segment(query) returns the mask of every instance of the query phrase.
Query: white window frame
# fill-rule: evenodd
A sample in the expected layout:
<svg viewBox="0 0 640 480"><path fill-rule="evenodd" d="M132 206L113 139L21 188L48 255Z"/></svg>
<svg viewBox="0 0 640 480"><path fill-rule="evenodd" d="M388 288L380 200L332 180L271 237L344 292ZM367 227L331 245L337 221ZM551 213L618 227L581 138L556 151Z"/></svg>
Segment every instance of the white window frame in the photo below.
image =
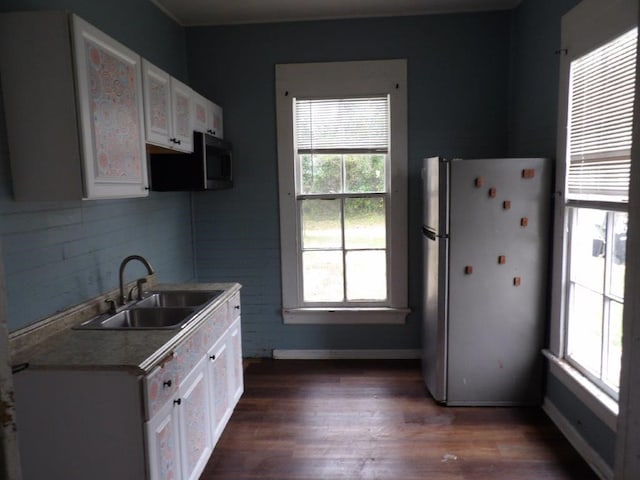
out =
<svg viewBox="0 0 640 480"><path fill-rule="evenodd" d="M562 35L560 56L558 131L556 174L557 192L555 206L553 268L552 279L550 344L545 353L548 359L551 372L603 421L615 432L618 409L618 403L607 395L577 369L564 359L567 333L565 320L568 283L568 277L566 257L568 253L568 217L566 213L567 203L565 197L566 174L567 132L570 68L572 61L605 44L636 26L638 21L638 9L637 0L613 0L605 2L598 0L584 0L562 17ZM607 210L616 210L604 202L600 208Z"/></svg>
<svg viewBox="0 0 640 480"><path fill-rule="evenodd" d="M282 311L284 323L386 324L404 323L409 312L408 301L407 208L407 68L405 58L392 60L282 64L276 65L276 102L279 182L281 261L282 284ZM305 307L302 299L300 257L300 220L297 212L294 137L294 123L293 100L297 98L339 98L353 96L390 95L390 143L388 169L389 187L386 206L388 222L387 235L389 289L387 302L383 306L333 307Z"/></svg>

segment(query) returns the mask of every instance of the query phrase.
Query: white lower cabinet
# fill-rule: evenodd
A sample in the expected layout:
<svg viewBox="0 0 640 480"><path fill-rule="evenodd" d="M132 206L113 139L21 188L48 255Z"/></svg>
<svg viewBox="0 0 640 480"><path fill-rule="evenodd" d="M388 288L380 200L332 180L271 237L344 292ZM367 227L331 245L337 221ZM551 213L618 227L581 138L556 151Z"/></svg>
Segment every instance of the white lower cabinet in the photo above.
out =
<svg viewBox="0 0 640 480"><path fill-rule="evenodd" d="M206 371L207 363L204 357L181 384L178 397L167 402L163 407L147 424L146 433L150 475L151 479L165 480L174 479L195 480L200 476L212 451L213 445L211 433L210 411L208 407L209 386Z"/></svg>
<svg viewBox="0 0 640 480"><path fill-rule="evenodd" d="M150 479L177 479L181 477L180 468L179 436L178 411L173 401L169 401L164 406L146 425L147 449Z"/></svg>
<svg viewBox="0 0 640 480"><path fill-rule="evenodd" d="M239 316L229 325L231 312L235 310L226 305L227 310L214 312L203 326L186 341L188 355L197 354L199 343L212 338L217 338L184 379L180 379L177 395L167 400L163 407L148 421L146 430L150 480L198 480L243 391L240 322ZM170 372L175 363L186 363L177 354L162 366ZM163 380L163 391L167 391L167 377L154 372L149 375ZM222 336L211 335L219 328L222 322L225 327ZM240 298L233 297L238 303Z"/></svg>
<svg viewBox="0 0 640 480"><path fill-rule="evenodd" d="M178 417L180 444L180 455L182 467L182 479L187 480L197 480L202 472L211 454L213 448L211 422L211 418L209 406L209 384L206 371L207 367L207 359L203 357L181 387L181 391L178 406L179 413Z"/></svg>
<svg viewBox="0 0 640 480"><path fill-rule="evenodd" d="M239 400L244 390L243 378L242 347L240 318L238 316L229 329L228 336L228 341L230 352L229 356L231 365L231 371L229 377L229 391L231 395L232 409Z"/></svg>
<svg viewBox="0 0 640 480"><path fill-rule="evenodd" d="M226 338L223 338L214 345L209 353L209 364L208 373L210 381L210 409L212 413L212 433L214 441L217 442L223 430L230 415L230 396L228 387L229 359L229 351Z"/></svg>
<svg viewBox="0 0 640 480"><path fill-rule="evenodd" d="M40 480L44 478L89 478L93 480L197 480L203 471L216 443L225 427L242 392L242 361L239 308L239 293L214 310L145 376L141 377L124 370L65 370L29 369L14 376L17 410L19 439L24 480Z"/></svg>

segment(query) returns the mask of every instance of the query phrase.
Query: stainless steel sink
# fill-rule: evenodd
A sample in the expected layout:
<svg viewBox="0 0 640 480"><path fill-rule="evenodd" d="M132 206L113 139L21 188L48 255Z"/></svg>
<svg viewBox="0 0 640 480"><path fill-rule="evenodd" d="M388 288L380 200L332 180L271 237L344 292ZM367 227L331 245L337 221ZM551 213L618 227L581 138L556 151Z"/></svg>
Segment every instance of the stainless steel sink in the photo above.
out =
<svg viewBox="0 0 640 480"><path fill-rule="evenodd" d="M159 307L151 307L147 308L133 308L127 309L113 315L105 314L93 318L76 327L78 329L120 330L125 329L172 329L179 328L191 318L196 310L194 308L180 307L165 308Z"/></svg>
<svg viewBox="0 0 640 480"><path fill-rule="evenodd" d="M174 329L181 328L199 311L207 304L222 294L223 290L168 290L148 292L143 299L134 303L117 313L107 313L94 317L75 327L75 329L111 330L160 329Z"/></svg>
<svg viewBox="0 0 640 480"><path fill-rule="evenodd" d="M134 308L172 307L198 307L208 302L222 294L222 290L205 291L185 290L175 291L166 291L152 292L146 297L136 303Z"/></svg>

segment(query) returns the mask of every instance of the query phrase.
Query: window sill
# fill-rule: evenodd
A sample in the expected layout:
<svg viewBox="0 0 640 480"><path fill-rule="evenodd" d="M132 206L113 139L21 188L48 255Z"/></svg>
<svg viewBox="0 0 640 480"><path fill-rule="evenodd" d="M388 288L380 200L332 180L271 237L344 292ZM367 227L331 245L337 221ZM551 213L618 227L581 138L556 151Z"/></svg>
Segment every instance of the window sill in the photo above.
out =
<svg viewBox="0 0 640 480"><path fill-rule="evenodd" d="M356 308L291 308L283 309L283 319L285 324L334 324L338 325L359 324L405 324L407 315L412 311L407 308L395 308L387 307L383 308L373 307L360 307Z"/></svg>
<svg viewBox="0 0 640 480"><path fill-rule="evenodd" d="M613 431L615 432L617 427L618 405L616 401L603 392L586 377L573 367L567 362L559 358L547 349L541 351L549 361L550 371L560 381L581 401Z"/></svg>

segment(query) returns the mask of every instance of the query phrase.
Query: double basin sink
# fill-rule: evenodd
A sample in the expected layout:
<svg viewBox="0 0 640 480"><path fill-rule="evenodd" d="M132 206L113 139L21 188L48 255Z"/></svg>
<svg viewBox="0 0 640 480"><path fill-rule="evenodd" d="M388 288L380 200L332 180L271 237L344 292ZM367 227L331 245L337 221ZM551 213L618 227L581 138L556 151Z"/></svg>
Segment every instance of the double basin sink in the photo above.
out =
<svg viewBox="0 0 640 480"><path fill-rule="evenodd" d="M73 328L76 329L113 330L158 329L176 329L185 326L195 315L216 298L224 292L220 290L195 291L191 290L168 290L164 291L147 292L142 299L135 302L116 313L105 313L92 318Z"/></svg>

